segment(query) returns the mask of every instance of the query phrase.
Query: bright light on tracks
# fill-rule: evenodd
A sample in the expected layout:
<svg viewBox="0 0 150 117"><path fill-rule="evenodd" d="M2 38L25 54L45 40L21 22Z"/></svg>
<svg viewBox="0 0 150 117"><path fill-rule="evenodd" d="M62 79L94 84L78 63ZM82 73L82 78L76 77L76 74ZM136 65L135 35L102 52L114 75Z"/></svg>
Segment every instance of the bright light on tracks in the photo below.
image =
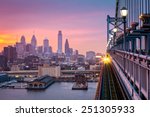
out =
<svg viewBox="0 0 150 117"><path fill-rule="evenodd" d="M111 61L109 57L107 56L106 55L103 59L103 61L105 64L109 64Z"/></svg>

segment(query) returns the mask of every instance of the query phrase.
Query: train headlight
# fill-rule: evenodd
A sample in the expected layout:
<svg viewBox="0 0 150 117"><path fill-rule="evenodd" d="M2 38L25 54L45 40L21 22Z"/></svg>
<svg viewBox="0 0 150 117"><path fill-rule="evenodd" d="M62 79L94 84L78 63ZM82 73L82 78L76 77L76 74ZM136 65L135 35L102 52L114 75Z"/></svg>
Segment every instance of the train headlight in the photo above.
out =
<svg viewBox="0 0 150 117"><path fill-rule="evenodd" d="M107 64L111 62L110 58L108 57L104 57L103 60L104 63Z"/></svg>

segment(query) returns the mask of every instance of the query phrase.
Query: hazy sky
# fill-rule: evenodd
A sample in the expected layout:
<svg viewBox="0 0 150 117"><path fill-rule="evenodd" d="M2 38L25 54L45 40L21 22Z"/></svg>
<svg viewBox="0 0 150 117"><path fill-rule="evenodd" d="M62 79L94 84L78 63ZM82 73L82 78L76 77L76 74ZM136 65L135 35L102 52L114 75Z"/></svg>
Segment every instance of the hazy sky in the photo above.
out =
<svg viewBox="0 0 150 117"><path fill-rule="evenodd" d="M21 34L25 36L27 42L30 42L33 34L35 34L38 42L38 45L42 45L44 37L48 38L53 49L53 51L57 51L57 35L59 30L61 30L63 34L63 44L66 38L68 38L70 46L75 49L78 49L80 53L84 53L89 50L93 50L97 52L105 52L106 46L106 18L108 14L114 17L115 7L115 0L0 0L0 50L7 45L13 44L17 41L20 41ZM63 47L64 50L64 44Z"/></svg>

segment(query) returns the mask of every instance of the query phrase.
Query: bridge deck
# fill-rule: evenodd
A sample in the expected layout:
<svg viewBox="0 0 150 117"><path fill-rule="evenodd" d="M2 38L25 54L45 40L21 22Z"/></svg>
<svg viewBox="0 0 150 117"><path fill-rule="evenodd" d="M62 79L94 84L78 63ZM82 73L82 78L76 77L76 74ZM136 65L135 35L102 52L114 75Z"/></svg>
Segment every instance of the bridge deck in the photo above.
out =
<svg viewBox="0 0 150 117"><path fill-rule="evenodd" d="M100 100L123 100L127 99L127 96L126 96L122 87L118 79L115 74L111 64L105 64L104 67L102 78L100 92Z"/></svg>

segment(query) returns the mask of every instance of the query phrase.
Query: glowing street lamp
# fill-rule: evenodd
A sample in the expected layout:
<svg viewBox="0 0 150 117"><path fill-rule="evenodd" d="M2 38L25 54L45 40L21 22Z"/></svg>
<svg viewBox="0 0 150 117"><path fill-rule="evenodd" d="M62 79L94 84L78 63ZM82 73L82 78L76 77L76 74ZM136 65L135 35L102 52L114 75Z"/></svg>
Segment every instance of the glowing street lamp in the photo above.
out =
<svg viewBox="0 0 150 117"><path fill-rule="evenodd" d="M115 27L114 29L113 29L114 34L115 33L119 30Z"/></svg>
<svg viewBox="0 0 150 117"><path fill-rule="evenodd" d="M126 18L128 14L128 11L126 7L122 7L124 8L120 9L120 12L123 19L124 29L124 33L123 46L123 50L126 51ZM124 72L125 70L125 66L126 62L125 61L125 56L124 59Z"/></svg>
<svg viewBox="0 0 150 117"><path fill-rule="evenodd" d="M126 50L125 44L126 32L126 18L128 14L128 11L126 7L123 7L120 11L121 15L123 19L124 29L124 35L123 46L123 50Z"/></svg>
<svg viewBox="0 0 150 117"><path fill-rule="evenodd" d="M120 10L121 16L126 18L127 14L128 16L128 11L126 7L124 7Z"/></svg>

